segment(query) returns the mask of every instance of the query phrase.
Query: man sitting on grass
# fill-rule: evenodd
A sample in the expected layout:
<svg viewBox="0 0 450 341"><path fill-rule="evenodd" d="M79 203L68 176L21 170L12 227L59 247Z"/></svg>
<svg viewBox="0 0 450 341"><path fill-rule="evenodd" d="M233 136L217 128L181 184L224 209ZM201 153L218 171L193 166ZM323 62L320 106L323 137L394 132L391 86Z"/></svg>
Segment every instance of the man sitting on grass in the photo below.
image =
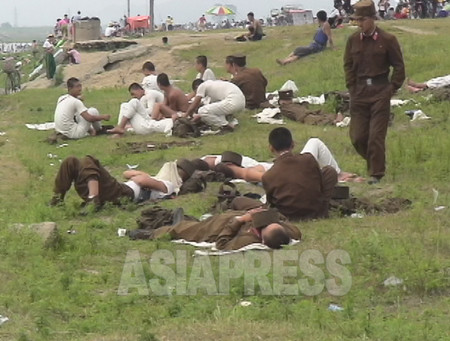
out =
<svg viewBox="0 0 450 341"><path fill-rule="evenodd" d="M61 96L58 98L54 116L55 130L60 133L71 139L79 139L91 135L96 135L102 128L100 121L105 120L110 120L111 115L100 115L97 109L93 108L87 109L82 100L80 100L82 93L82 84L78 79L71 77L67 82L68 94Z"/></svg>
<svg viewBox="0 0 450 341"><path fill-rule="evenodd" d="M139 230L131 231L130 238L137 239L155 239L163 236L169 234L172 239L182 239L195 242L215 242L215 247L220 250L235 250L254 243L262 243L273 249L279 249L284 245L290 244L291 239L301 240L301 233L297 227L291 224L281 215L277 211L258 208L247 212L243 211L230 211L217 215L211 217L203 221L192 221L182 220L171 226L163 226L150 231L146 230Z"/></svg>
<svg viewBox="0 0 450 341"><path fill-rule="evenodd" d="M164 103L159 104L159 103L155 105L152 115L152 119L159 120L166 118L171 118L175 119L181 116L181 113L186 112L189 106L189 102L187 97L182 90L178 88L171 85L168 77L166 73L162 73L157 76L157 83L159 88L163 91L165 96Z"/></svg>
<svg viewBox="0 0 450 341"><path fill-rule="evenodd" d="M169 133L173 126L173 122L170 118L159 120L153 120L150 116L154 108L159 103L156 103L158 95L154 96L157 91L146 93L142 87L138 83L134 83L129 86L129 91L132 98L128 103L122 103L120 110L118 124L115 128L108 130L108 133L115 134L115 137L121 137L126 132L128 124L136 134L145 135L155 133Z"/></svg>
<svg viewBox="0 0 450 341"><path fill-rule="evenodd" d="M118 181L101 165L100 161L92 156L88 155L80 159L72 156L67 158L62 162L59 170L56 176L54 186L54 195L49 205L55 206L63 202L66 194L73 184L77 193L83 200L87 204L94 204L97 208L107 202L118 204L125 199L138 202L148 200L155 200L160 199L178 192L181 184L189 178L193 173L195 169L191 162L185 159L181 159L175 162L168 162L163 166L158 174L154 177L145 172L134 170L128 170L123 173L124 178L128 180L125 184Z"/></svg>
<svg viewBox="0 0 450 341"><path fill-rule="evenodd" d="M317 13L317 17L319 24L319 28L314 36L313 41L309 46L302 46L295 49L287 58L283 59L276 59L277 63L282 66L295 61L308 55L320 52L325 49L328 41L331 48L334 48L332 37L331 29L330 25L327 20L327 15L325 11L320 11Z"/></svg>

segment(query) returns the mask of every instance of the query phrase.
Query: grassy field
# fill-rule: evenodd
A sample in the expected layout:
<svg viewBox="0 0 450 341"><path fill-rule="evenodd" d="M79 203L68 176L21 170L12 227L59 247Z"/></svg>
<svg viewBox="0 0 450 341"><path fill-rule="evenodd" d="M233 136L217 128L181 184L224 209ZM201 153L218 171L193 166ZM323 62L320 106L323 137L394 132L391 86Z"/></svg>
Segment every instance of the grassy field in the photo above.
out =
<svg viewBox="0 0 450 341"><path fill-rule="evenodd" d="M196 261L191 247L175 245L167 241L132 241L117 236L117 228L135 229L140 209L108 207L97 214L79 215L79 198L71 192L64 207L50 208L46 205L52 194L52 184L60 159L72 155L94 154L118 178L128 164L140 164L140 169L155 173L164 162L180 157L194 157L231 149L264 161L271 158L267 145L267 136L273 126L257 125L248 110L239 116L240 126L235 133L223 136L200 138L200 146L176 148L140 154L124 154L117 145L129 141L158 141L175 140L161 136L130 136L120 141L101 137L68 142L69 147L59 148L43 142L50 133L27 130L23 124L52 121L55 101L64 91L63 87L43 90L28 90L9 96L0 96L0 130L7 133L0 138L0 312L11 320L0 326L0 340L138 340L449 340L450 246L450 186L449 182L450 158L449 120L450 102L427 101L421 96L400 92L398 98L413 98L420 103L393 109L395 120L388 133L387 148L388 165L387 176L380 186L372 187L366 184L351 184L351 193L375 199L396 196L411 199L412 208L393 215L366 216L361 219L335 218L298 224L305 241L288 249L299 254L308 250L316 250L326 257L332 250L342 249L349 254L352 263L344 265L351 273L352 287L345 296L334 296L325 291L316 295L264 295L258 289L255 295L245 295L242 278L233 281L228 295L209 295L202 289L195 295L141 295L133 288L128 295L117 295L127 254L134 250L139 252L146 280L158 278L150 269L149 260L154 252L164 250L186 252L189 269ZM346 39L355 29L347 28L334 31L337 50L318 54L282 68L275 63L275 58L283 57L300 44L308 44L315 29L311 27L269 29L267 40L252 44L206 40L193 50L179 50L179 59L193 60L196 55L207 54L217 75L224 76L223 61L225 56L233 52L247 53L248 65L261 68L269 81L269 90L277 90L288 78L296 81L302 95L318 95L325 91L344 90L342 56ZM414 20L379 24L399 38L404 54L408 76L418 81L450 73L450 20ZM327 143L344 170L365 175L365 164L352 148L346 128L314 127L288 122L286 126L292 130L299 150L309 137L317 136ZM188 214L199 216L207 212L214 201L218 185L211 185L205 193L185 196L161 203L166 208L183 207ZM84 91L87 103L117 118L119 104L128 98L125 88ZM33 223L52 220L58 224L60 236L44 246L40 237L29 231L12 228L13 223ZM414 124L409 122L404 110L421 109L433 119ZM383 287L383 281L392 275L404 280L401 286ZM212 272L217 276L219 260L211 258ZM337 312L328 310L329 303L337 304L345 309ZM328 280L331 276L323 264L318 262ZM192 79L194 70L186 70L185 79ZM433 188L440 192L437 202L433 201ZM434 211L436 205L448 206L443 211ZM309 278L298 270L297 279ZM241 300L252 302L250 306L241 306ZM47 153L58 154L56 159L49 159ZM68 229L75 229L77 234L65 234Z"/></svg>

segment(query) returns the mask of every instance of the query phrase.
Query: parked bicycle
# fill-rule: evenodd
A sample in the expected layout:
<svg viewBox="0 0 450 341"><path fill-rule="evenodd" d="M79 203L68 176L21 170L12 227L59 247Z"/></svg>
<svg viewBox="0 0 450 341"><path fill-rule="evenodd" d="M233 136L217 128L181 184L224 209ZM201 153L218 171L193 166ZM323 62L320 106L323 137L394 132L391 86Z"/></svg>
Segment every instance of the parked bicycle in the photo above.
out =
<svg viewBox="0 0 450 341"><path fill-rule="evenodd" d="M17 64L13 58L9 58L4 61L3 67L3 71L5 74L5 85L4 90L5 94L9 94L15 92L21 91L21 76L20 71L22 66L22 62L17 62Z"/></svg>

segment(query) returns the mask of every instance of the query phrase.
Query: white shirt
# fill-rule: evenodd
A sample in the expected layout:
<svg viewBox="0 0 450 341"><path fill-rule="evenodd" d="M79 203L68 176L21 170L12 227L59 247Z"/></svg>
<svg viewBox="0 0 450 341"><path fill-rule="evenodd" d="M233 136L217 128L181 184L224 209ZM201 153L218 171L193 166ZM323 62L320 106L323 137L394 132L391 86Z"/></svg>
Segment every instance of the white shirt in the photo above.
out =
<svg viewBox="0 0 450 341"><path fill-rule="evenodd" d="M48 49L48 48L52 48L55 46L47 39L46 39L43 45L43 48Z"/></svg>
<svg viewBox="0 0 450 341"><path fill-rule="evenodd" d="M109 37L113 35L113 34L116 30L116 28L114 27L107 27L105 30L105 37Z"/></svg>
<svg viewBox="0 0 450 341"><path fill-rule="evenodd" d="M242 97L242 91L234 84L230 82L219 80L211 81L213 80L208 80L199 85L196 92L196 96L202 97L203 98L208 97L212 100L210 102L212 103L221 101L230 96L237 95Z"/></svg>
<svg viewBox="0 0 450 341"><path fill-rule="evenodd" d="M155 75L151 74L143 78L142 83L142 87L143 87L145 91L150 90L152 90L161 91L158 86L157 81L157 75Z"/></svg>
<svg viewBox="0 0 450 341"><path fill-rule="evenodd" d="M197 74L196 79L202 79L203 81L212 80L216 80L215 74L214 73L211 69L207 68L204 72L203 75L200 73Z"/></svg>
<svg viewBox="0 0 450 341"><path fill-rule="evenodd" d="M242 160L241 165L244 168L249 168L254 167L260 165L264 167L266 171L270 169L273 165L273 163L265 162L260 162L250 157L246 156L242 156ZM207 155L200 158L203 160L209 157L215 157L215 165L218 165L221 161L223 156L219 155Z"/></svg>
<svg viewBox="0 0 450 341"><path fill-rule="evenodd" d="M81 113L87 111L87 109L82 101L68 94L59 97L55 111L54 119L55 123L55 130L65 135L69 133L76 124L75 119L79 122L80 120Z"/></svg>

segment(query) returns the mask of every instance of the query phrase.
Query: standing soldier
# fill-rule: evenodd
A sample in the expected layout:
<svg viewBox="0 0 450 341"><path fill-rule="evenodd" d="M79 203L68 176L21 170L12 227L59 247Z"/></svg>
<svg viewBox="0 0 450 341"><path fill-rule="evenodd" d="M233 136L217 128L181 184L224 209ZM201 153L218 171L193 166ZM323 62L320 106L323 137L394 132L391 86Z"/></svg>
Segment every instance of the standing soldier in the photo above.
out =
<svg viewBox="0 0 450 341"><path fill-rule="evenodd" d="M356 150L367 162L367 167L371 178L368 183L373 184L379 183L380 179L385 175L385 142L390 114L390 99L393 94L402 84L405 78L405 71L402 53L396 37L380 29L375 23L376 10L372 0L363 0L353 5L354 14L351 18L357 22L360 30L349 37L344 56L344 65L346 85L350 93L350 112L351 116L350 131L351 142ZM393 70L389 80L390 66Z"/></svg>

